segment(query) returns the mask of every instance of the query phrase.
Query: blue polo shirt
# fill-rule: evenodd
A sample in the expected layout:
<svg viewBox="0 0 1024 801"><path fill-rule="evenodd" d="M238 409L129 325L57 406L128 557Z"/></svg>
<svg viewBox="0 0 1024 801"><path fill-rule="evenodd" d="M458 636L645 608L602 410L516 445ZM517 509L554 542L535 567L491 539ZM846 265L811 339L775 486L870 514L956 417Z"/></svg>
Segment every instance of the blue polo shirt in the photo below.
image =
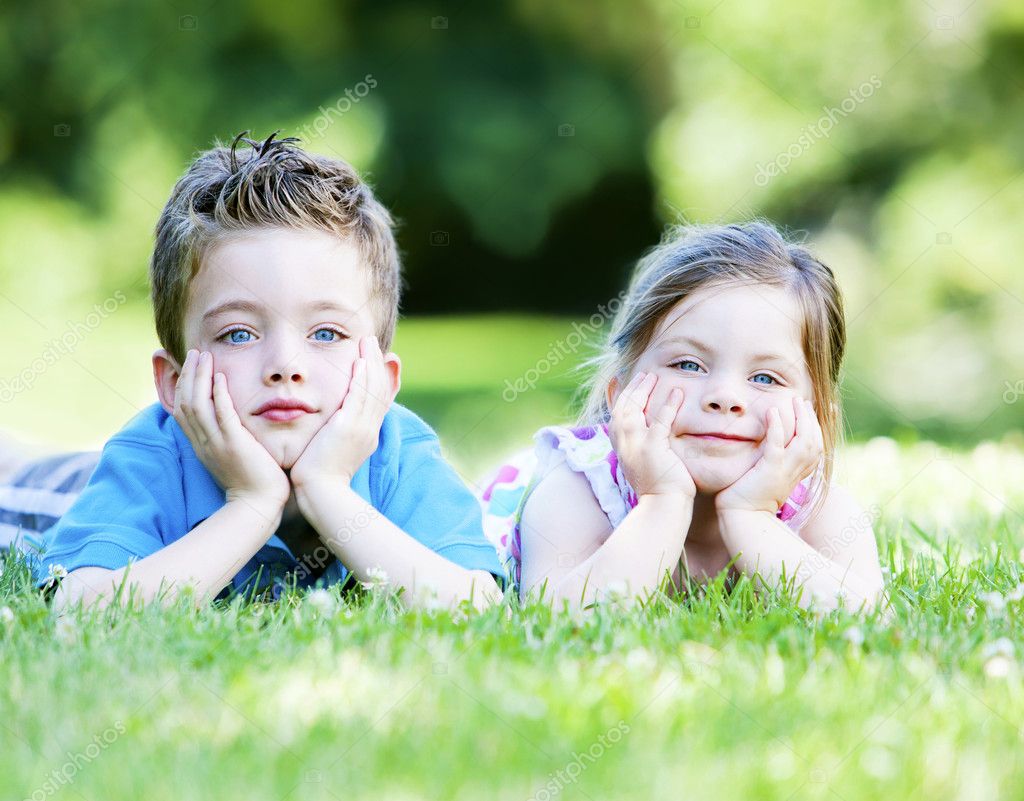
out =
<svg viewBox="0 0 1024 801"><path fill-rule="evenodd" d="M115 570L148 556L182 537L226 503L225 493L196 455L183 430L158 402L139 413L105 444L98 465L78 498L43 538L43 553L36 567L38 582L46 581L51 566L61 565L69 572L87 565ZM480 506L451 466L443 459L436 434L421 418L399 404L392 404L384 419L377 449L352 478L351 488L399 528L446 559L465 568L490 572L503 584L505 579L495 549L483 535ZM294 570L301 565L276 533L231 580L235 591L262 590L291 573L297 578L308 571ZM326 570L316 583L343 581L349 571L332 556ZM315 583L297 580L299 586Z"/></svg>

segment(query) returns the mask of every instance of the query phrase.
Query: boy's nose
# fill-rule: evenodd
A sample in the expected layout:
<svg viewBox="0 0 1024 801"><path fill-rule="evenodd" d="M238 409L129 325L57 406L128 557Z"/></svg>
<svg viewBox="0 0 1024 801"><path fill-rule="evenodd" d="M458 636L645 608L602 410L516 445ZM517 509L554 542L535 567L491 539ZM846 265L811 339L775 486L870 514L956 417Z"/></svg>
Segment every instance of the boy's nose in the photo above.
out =
<svg viewBox="0 0 1024 801"><path fill-rule="evenodd" d="M281 360L270 361L264 373L264 382L271 385L290 382L300 383L304 382L306 371L299 359L295 358L287 361Z"/></svg>

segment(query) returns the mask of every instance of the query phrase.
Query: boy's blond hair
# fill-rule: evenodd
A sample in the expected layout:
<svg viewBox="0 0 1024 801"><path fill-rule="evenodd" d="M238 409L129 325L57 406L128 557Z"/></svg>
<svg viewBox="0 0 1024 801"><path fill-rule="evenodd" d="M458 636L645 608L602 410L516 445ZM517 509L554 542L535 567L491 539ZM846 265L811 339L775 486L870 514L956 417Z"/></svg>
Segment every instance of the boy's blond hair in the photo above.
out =
<svg viewBox="0 0 1024 801"><path fill-rule="evenodd" d="M370 301L381 349L389 350L397 320L401 286L400 263L390 214L348 163L308 153L294 144L298 138L274 139L276 132L261 143L247 138L244 131L227 147L218 145L198 155L177 183L156 224L156 240L150 266L151 293L159 342L181 364L185 360L184 323L189 287L210 247L229 237L254 229L278 227L324 231L352 240L360 252L369 275Z"/></svg>

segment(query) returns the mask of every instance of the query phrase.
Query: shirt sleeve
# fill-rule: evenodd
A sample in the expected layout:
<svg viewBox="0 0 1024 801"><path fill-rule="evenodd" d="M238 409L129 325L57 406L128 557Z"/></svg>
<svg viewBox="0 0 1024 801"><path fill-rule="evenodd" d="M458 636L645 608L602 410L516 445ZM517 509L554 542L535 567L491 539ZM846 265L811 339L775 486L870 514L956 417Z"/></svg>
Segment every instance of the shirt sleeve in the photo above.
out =
<svg viewBox="0 0 1024 801"><path fill-rule="evenodd" d="M381 509L384 515L408 534L446 559L467 569L488 571L504 586L508 577L502 568L495 548L483 534L481 505L448 462L443 458L437 436L429 434L406 440L403 444L396 480Z"/></svg>
<svg viewBox="0 0 1024 801"><path fill-rule="evenodd" d="M69 572L82 567L122 568L132 560L147 557L184 534L185 519L181 466L176 454L162 446L125 439L113 439L107 443L93 474L77 499L55 525L46 532L43 541L43 553L36 567L38 582L43 583L58 566Z"/></svg>

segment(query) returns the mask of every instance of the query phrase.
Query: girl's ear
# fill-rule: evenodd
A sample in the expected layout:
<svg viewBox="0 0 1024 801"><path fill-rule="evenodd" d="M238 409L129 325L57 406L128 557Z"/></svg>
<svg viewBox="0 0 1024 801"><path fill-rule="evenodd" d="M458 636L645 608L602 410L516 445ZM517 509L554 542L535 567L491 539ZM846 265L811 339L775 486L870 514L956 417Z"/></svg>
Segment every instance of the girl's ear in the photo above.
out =
<svg viewBox="0 0 1024 801"><path fill-rule="evenodd" d="M176 384L181 371L176 359L166 350L161 348L152 355L152 364L155 387L161 404L167 413L173 415Z"/></svg>
<svg viewBox="0 0 1024 801"><path fill-rule="evenodd" d="M609 382L606 391L606 404L609 411L611 410L621 390L620 383L617 377L613 377Z"/></svg>

